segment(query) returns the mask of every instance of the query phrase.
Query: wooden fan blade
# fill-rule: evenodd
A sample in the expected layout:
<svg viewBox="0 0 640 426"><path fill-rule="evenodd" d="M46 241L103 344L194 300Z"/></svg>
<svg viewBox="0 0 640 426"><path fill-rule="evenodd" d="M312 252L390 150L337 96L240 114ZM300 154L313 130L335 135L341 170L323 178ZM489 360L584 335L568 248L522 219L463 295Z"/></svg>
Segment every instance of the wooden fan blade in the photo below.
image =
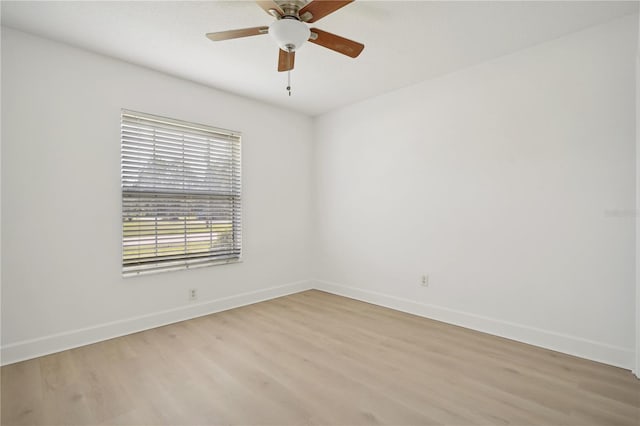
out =
<svg viewBox="0 0 640 426"><path fill-rule="evenodd" d="M270 11L275 10L276 15L282 16L284 13L280 6L272 0L259 0L255 2L268 14L272 16L277 17Z"/></svg>
<svg viewBox="0 0 640 426"><path fill-rule="evenodd" d="M299 15L303 21L311 23L315 22L354 1L354 0L335 1L331 0L314 0L299 10ZM311 18L306 19L305 13L311 13Z"/></svg>
<svg viewBox="0 0 640 426"><path fill-rule="evenodd" d="M337 52L353 58L357 57L361 53L364 48L363 44L341 37L331 33L314 28L310 29L312 35L308 42L317 44ZM314 39L314 34L316 35Z"/></svg>
<svg viewBox="0 0 640 426"><path fill-rule="evenodd" d="M278 70L279 72L292 70L294 68L295 56L295 52L288 52L281 49L279 51Z"/></svg>
<svg viewBox="0 0 640 426"><path fill-rule="evenodd" d="M206 37L213 41L219 41L238 38L259 35L263 34L267 34L269 28L265 26L263 27L256 27L240 29L217 32L209 33L206 34Z"/></svg>

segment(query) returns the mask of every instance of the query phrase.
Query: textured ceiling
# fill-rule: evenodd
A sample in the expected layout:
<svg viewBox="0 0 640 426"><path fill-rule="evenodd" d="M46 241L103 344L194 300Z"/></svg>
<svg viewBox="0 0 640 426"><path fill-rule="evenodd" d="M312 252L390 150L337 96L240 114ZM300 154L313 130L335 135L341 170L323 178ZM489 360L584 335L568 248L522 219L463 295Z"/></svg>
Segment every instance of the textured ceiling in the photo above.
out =
<svg viewBox="0 0 640 426"><path fill-rule="evenodd" d="M366 48L356 60L307 42L296 54L296 69L292 73L293 96L289 97L286 91L286 73L276 72L278 50L273 39L266 35L213 43L204 37L205 33L245 27L268 25L273 19L252 1L163 1L53 2L1 1L2 25L39 35L138 64L213 87L313 115L321 114L332 109L500 56L621 16L638 12L638 2L557 2L482 2L370 1L359 0L323 19L312 26L364 43Z"/></svg>

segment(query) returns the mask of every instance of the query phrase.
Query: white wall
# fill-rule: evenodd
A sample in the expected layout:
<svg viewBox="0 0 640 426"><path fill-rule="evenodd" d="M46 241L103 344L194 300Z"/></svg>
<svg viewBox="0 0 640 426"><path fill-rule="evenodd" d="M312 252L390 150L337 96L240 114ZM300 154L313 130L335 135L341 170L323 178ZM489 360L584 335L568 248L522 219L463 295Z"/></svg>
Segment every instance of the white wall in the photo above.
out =
<svg viewBox="0 0 640 426"><path fill-rule="evenodd" d="M636 207L635 211L636 235L636 304L636 355L634 372L636 376L640 378L640 225L638 221L640 218L640 15L639 15L637 48L636 53L636 102L636 148L635 152L636 162Z"/></svg>
<svg viewBox="0 0 640 426"><path fill-rule="evenodd" d="M310 177L312 122L309 118L98 55L8 29L2 31L2 354L4 363L172 321L307 288L309 275ZM124 279L121 275L121 229L119 109L125 108L243 131L244 263ZM187 303L188 288L199 289L199 303Z"/></svg>
<svg viewBox="0 0 640 426"><path fill-rule="evenodd" d="M2 123L1 116L0 119L0 365L2 365L1 343L2 341L1 310L2 302L2 246L1 242L2 240L2 199L1 195L2 181L2 137L1 133ZM0 53L0 112L2 108L1 98L2 92L2 86L1 82L2 76L2 56ZM0 48L1 46L2 38L2 34L0 30ZM1 8L0 10L0 19L1 17Z"/></svg>
<svg viewBox="0 0 640 426"><path fill-rule="evenodd" d="M314 274L319 288L628 368L634 364L634 290L634 219L627 213L635 208L635 140L634 89L637 16L632 16L602 25L461 71L381 96L319 117L315 125L315 211L317 222ZM430 285L426 289L419 284L421 274L429 274Z"/></svg>

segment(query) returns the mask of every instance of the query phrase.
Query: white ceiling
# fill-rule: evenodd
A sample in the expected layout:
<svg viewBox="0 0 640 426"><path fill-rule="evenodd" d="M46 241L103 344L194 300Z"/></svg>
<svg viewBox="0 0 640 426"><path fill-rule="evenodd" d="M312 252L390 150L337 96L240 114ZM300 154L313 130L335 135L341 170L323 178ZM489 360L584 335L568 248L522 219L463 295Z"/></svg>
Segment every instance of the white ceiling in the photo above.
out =
<svg viewBox="0 0 640 426"><path fill-rule="evenodd" d="M293 95L288 97L286 91L286 73L276 72L278 48L268 35L217 42L209 41L203 34L230 29L267 25L274 20L252 1L149 1L61 2L1 1L2 24L118 58L213 87L313 115L317 115L341 106L447 73L625 15L638 12L638 2L589 1L549 2L480 2L372 1L358 0L323 19L312 26L364 43L366 48L358 58L352 59L307 42L297 53L292 79Z"/></svg>

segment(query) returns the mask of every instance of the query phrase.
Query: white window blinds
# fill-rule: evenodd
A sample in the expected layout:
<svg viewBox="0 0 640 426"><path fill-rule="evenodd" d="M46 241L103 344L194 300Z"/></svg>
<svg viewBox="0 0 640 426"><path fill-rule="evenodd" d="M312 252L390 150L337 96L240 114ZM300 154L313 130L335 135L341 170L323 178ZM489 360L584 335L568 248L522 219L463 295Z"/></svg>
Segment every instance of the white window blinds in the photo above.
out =
<svg viewBox="0 0 640 426"><path fill-rule="evenodd" d="M146 272L176 269L237 261L241 254L241 139L239 133L132 111L123 110L121 117L121 159L123 239L122 262L124 276Z"/></svg>

